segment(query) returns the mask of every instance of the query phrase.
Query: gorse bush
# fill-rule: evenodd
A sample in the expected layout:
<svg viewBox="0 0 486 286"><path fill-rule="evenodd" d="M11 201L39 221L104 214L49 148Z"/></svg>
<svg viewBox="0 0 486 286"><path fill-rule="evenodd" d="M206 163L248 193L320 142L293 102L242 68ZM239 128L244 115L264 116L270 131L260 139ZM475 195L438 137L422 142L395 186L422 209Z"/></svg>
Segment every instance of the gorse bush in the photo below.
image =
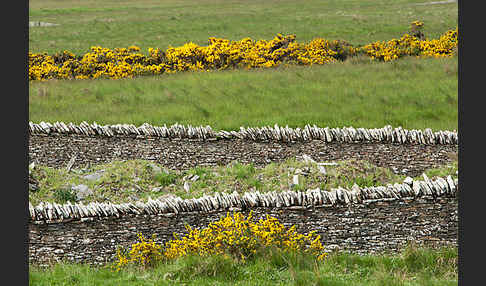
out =
<svg viewBox="0 0 486 286"><path fill-rule="evenodd" d="M202 255L219 254L226 254L236 258L243 260L253 256L267 247L275 246L284 250L300 250L313 253L320 260L325 257L324 248L320 240L320 236L312 232L306 235L298 233L295 226L286 229L276 218L267 215L266 219L261 219L257 222L253 222L252 212L245 218L241 213L236 213L232 216L229 215L209 225L208 227L201 230L192 228L187 226L188 234L187 236L169 241L166 245L164 255L168 258L172 259L180 257L190 253Z"/></svg>
<svg viewBox="0 0 486 286"><path fill-rule="evenodd" d="M111 266L117 271L128 264L133 264L138 265L144 268L154 265L157 261L160 261L162 257L161 246L154 241L155 235L150 239L147 240L142 234L138 234L139 239L140 241L135 243L131 245L131 248L128 252L126 249L119 247L117 250L117 259L116 263Z"/></svg>
<svg viewBox="0 0 486 286"><path fill-rule="evenodd" d="M174 233L174 238L166 243L163 247L155 243L153 239L148 240L140 233L138 242L132 245L130 250L118 249L117 260L112 267L118 271L126 265L131 264L147 267L159 261L177 259L189 255L208 256L221 255L241 262L274 249L285 252L302 252L313 256L318 261L324 259L327 254L324 250L320 236L313 231L306 234L297 233L295 226L287 228L275 218L267 215L265 219L255 221L251 212L246 218L242 213L229 214L217 221L209 224L207 228L197 229L186 226L188 233L183 238Z"/></svg>
<svg viewBox="0 0 486 286"><path fill-rule="evenodd" d="M296 35L285 35L278 34L271 40L254 40L250 38L244 38L238 41L233 41L213 37L209 38L208 46L200 46L191 42L179 47L170 47L164 51L152 48L148 48L148 55L140 54L140 48L135 46L111 49L97 46L91 47L90 52L78 57L67 50L53 55L29 53L29 80L108 78L115 79L146 75L153 75L186 71L200 71L221 70L233 68L266 68L292 64L301 65L325 64L343 60L359 55L365 55L373 59L387 61L394 60L406 55L439 57L450 56L456 52L458 29L448 31L438 39L427 40L422 32L423 22L416 21L411 24L410 34L405 34L399 39L395 39L385 42L374 42L361 47L356 47L342 40L335 40L331 41L321 38L316 38L307 43L300 43L295 41Z"/></svg>
<svg viewBox="0 0 486 286"><path fill-rule="evenodd" d="M417 21L411 23L411 29L410 34L405 34L399 39L393 39L386 42L378 41L364 46L359 50L374 59L389 61L405 56L445 57L453 55L457 51L458 37L458 29L448 31L437 39L427 40L422 32L422 30L424 23Z"/></svg>
<svg viewBox="0 0 486 286"><path fill-rule="evenodd" d="M237 68L273 67L285 62L305 65L312 64L322 64L335 61L337 57L345 57L345 53L352 53L354 49L342 41L329 41L318 38L306 44L296 43L294 35L284 36L280 34L270 41L264 40L255 41L250 38L245 38L239 41L232 41L211 37L208 46L200 46L190 42L178 47L170 47L164 52L158 49L148 48L148 56L139 53L140 49L136 47L110 49L99 47L91 47L91 51L81 56L76 56L67 50L51 56L44 54L34 54L29 52L29 79L34 80L57 78L62 79L111 78L116 79L143 75L169 73L184 71L197 71Z"/></svg>

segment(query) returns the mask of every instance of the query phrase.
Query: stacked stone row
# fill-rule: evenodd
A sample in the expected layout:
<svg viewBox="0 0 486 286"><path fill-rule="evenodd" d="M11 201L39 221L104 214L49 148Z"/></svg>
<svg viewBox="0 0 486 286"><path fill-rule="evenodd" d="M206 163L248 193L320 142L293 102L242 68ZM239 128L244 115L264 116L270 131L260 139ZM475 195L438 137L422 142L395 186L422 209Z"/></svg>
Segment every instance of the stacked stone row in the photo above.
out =
<svg viewBox="0 0 486 286"><path fill-rule="evenodd" d="M100 217L119 217L125 215L152 215L172 213L197 212L206 212L226 210L238 210L259 207L304 207L323 206L346 205L364 203L378 200L399 200L405 198L432 197L455 197L458 189L458 181L450 176L444 178L440 177L432 181L424 175L424 181L414 180L408 177L402 184L396 183L383 186L359 188L356 184L350 191L341 187L327 191L317 188L304 191L286 191L278 192L274 191L266 193L254 192L247 192L241 195L236 192L230 194L224 193L217 193L212 196L207 195L197 198L185 199L175 196L153 199L149 198L147 202L124 203L120 204L91 202L85 206L82 202L73 204L69 202L65 204L42 202L34 207L29 201L29 215L31 221L45 222Z"/></svg>
<svg viewBox="0 0 486 286"><path fill-rule="evenodd" d="M91 124L84 121L78 124L58 122L53 123L43 122L37 123L29 122L29 130L31 135L65 134L76 134L90 136L133 136L152 137L207 140L214 139L242 139L256 141L274 141L289 142L319 140L330 142L334 141L343 142L382 142L424 144L458 144L458 135L456 131L438 131L434 132L429 128L422 130L409 130L398 127L394 128L389 125L382 128L369 129L348 127L340 128L318 127L314 125L307 125L303 128L292 128L279 126L249 127L240 127L239 131L229 131L221 130L216 132L209 126L196 126L175 124L170 126L155 126L145 123L138 127L132 124L99 125L95 122Z"/></svg>

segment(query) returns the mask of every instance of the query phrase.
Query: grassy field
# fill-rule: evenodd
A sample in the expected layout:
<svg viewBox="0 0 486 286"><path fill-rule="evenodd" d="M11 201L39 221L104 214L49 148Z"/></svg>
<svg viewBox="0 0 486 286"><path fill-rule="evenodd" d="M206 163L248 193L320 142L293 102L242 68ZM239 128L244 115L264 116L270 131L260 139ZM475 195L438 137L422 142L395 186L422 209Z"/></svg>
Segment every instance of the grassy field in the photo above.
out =
<svg viewBox="0 0 486 286"><path fill-rule="evenodd" d="M297 254L288 254L275 252L241 263L219 256L204 258L196 256L190 256L171 262L163 263L152 269L143 270L135 268L129 268L116 273L105 267L91 267L87 265L63 263L54 265L47 269L31 266L29 270L29 285L100 285L100 280L105 285L242 285L325 285L342 286L346 285L375 286L383 285L390 286L399 285L404 286L421 285L419 286L457 285L458 281L457 268L458 253L456 248L450 248L432 249L409 246L400 253L393 255L366 255L362 256L345 253L331 253L323 263L316 263L312 257Z"/></svg>
<svg viewBox="0 0 486 286"><path fill-rule="evenodd" d="M292 0L269 0L265 1L247 0L169 0L159 1L153 0L123 1L111 0L98 1L90 0L29 0L29 21L40 21L60 24L53 27L37 27L29 29L29 51L50 53L67 50L77 53L84 53L92 46L101 46L111 48L136 45L146 52L149 47L165 49L170 45L178 46L191 41L200 45L205 45L209 37L219 37L236 40L246 37L257 39L271 39L278 33L296 35L298 41L309 41L316 37L345 40L355 45L399 37L404 31L408 31L411 21L420 20L424 22L427 37L436 37L449 29L455 28L458 23L458 3L434 5L416 5L427 0L329 0L325 1L313 0L296 1Z"/></svg>
<svg viewBox="0 0 486 286"><path fill-rule="evenodd" d="M402 59L389 63L371 63L354 59L347 62L308 67L284 67L268 70L205 72L195 72L131 79L111 80L107 79L70 81L53 80L46 82L31 82L29 88L29 120L36 122L45 121L59 121L79 123L83 120L100 124L132 123L138 125L147 122L154 125L173 124L210 125L214 129L237 130L240 126L287 125L294 127L302 127L306 124L315 124L319 126L340 127L347 126L371 128L380 128L386 125L399 126L409 129L458 130L457 57L444 59Z"/></svg>
<svg viewBox="0 0 486 286"><path fill-rule="evenodd" d="M217 129L236 129L241 126L272 125L276 123L296 127L310 123L321 126L340 127L347 126L377 128L388 124L406 128L457 129L457 57L449 59L404 59L391 63L372 63L367 59L353 59L347 62L322 66L281 68L266 70L189 73L123 80L98 80L29 82L29 119L33 121L96 122L100 124L129 123L174 124L210 125ZM385 1L358 0L336 1L218 1L214 0L182 1L78 1L30 0L29 5L29 20L61 24L53 27L33 27L29 29L29 51L52 53L67 50L77 53L87 52L90 46L97 45L111 48L138 45L145 53L148 47L166 48L170 45L178 46L191 41L203 45L213 36L237 40L247 36L256 39L272 39L277 33L296 34L298 41L308 41L316 37L345 40L355 45L396 38L407 32L412 21L421 19L425 24L426 37L435 37L457 26L457 4L419 5L421 0Z"/></svg>

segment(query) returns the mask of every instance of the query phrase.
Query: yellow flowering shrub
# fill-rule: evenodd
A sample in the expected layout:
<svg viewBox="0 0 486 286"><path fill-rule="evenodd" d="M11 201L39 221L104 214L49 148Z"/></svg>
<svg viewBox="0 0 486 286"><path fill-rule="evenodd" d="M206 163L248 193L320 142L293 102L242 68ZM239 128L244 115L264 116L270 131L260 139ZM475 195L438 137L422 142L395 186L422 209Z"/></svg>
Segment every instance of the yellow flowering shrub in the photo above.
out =
<svg viewBox="0 0 486 286"><path fill-rule="evenodd" d="M148 55L140 53L140 48L135 46L111 49L96 46L92 47L89 52L81 56L76 56L68 51L53 55L29 53L29 80L108 78L115 79L146 75L156 75L164 73L172 73L184 71L202 71L219 70L231 68L268 68L286 64L308 65L332 63L359 54L363 54L377 60L390 61L405 56L431 56L436 57L451 56L457 49L458 29L448 31L438 39L427 40L422 32L423 22L416 21L411 24L410 34L405 34L399 39L371 43L361 47L354 47L350 44L341 40L328 41L322 38L316 38L307 43L299 43L295 41L295 35L284 36L278 33L272 40L253 40L249 38L244 38L238 41L210 37L207 46L200 46L192 42L187 43L179 47L169 47L164 51L152 48L148 48Z"/></svg>
<svg viewBox="0 0 486 286"><path fill-rule="evenodd" d="M198 255L202 256L215 255L224 255L243 261L260 253L269 247L275 247L284 251L302 251L314 255L319 262L327 255L322 244L320 235L316 235L315 230L306 234L297 233L295 226L287 228L275 218L267 215L265 219L254 221L252 212L246 217L240 213L229 214L217 221L209 224L207 228L197 229L186 226L188 233L183 238L174 233L174 238L166 243L163 248L152 241L147 241L140 233L139 238L140 242L133 244L128 254L123 254L120 250L116 253L118 259L113 266L118 271L124 266L132 262L144 266L162 259L169 260L176 259L188 255Z"/></svg>
<svg viewBox="0 0 486 286"><path fill-rule="evenodd" d="M411 34L405 34L399 39L394 39L385 42L379 41L365 45L360 50L373 59L388 61L394 60L404 56L431 57L445 57L452 56L457 51L458 37L458 28L448 31L439 37L439 39L426 39L421 30L423 26L422 22L416 21L411 24Z"/></svg>
<svg viewBox="0 0 486 286"><path fill-rule="evenodd" d="M122 78L129 78L142 75L152 75L185 71L204 71L233 68L265 68L278 66L284 62L304 65L313 64L322 64L335 61L345 53L351 54L355 51L350 45L341 41L334 41L330 42L324 39L318 38L306 44L295 43L295 35L284 36L279 34L271 41L261 40L256 41L249 38L245 38L239 41L232 41L211 37L207 46L200 46L194 43L190 42L178 47L170 47L164 52L159 49L149 48L148 55L141 54L139 47L120 48L110 49L97 46L91 47L90 51L82 56L76 56L67 51L51 56L44 54L37 54L29 52L29 80L66 79L109 78L115 79Z"/></svg>
<svg viewBox="0 0 486 286"><path fill-rule="evenodd" d="M448 31L444 34L438 39L434 39L427 41L421 41L420 43L421 55L426 56L437 57L441 57L450 56L457 52L458 36L458 29Z"/></svg>
<svg viewBox="0 0 486 286"><path fill-rule="evenodd" d="M410 30L411 35L421 40L422 40L426 37L425 36L422 31L423 27L424 27L424 23L420 21L414 21L411 23Z"/></svg>
<svg viewBox="0 0 486 286"><path fill-rule="evenodd" d="M326 254L323 246L320 240L320 236L312 232L306 235L298 233L295 226L287 229L275 218L267 215L266 219L261 219L257 222L252 221L252 214L245 218L242 214L236 213L232 216L228 215L217 222L211 224L203 230L193 229L188 226L188 234L181 238L175 237L175 239L168 242L164 253L165 257L172 259L180 257L189 254L207 255L216 254L228 254L239 259L245 259L252 256L265 247L275 246L284 250L302 251L309 252L316 255L319 260L323 259Z"/></svg>
<svg viewBox="0 0 486 286"><path fill-rule="evenodd" d="M127 252L120 248L117 249L117 261L112 265L112 269L119 271L125 266L131 263L141 266L145 268L151 266L162 258L161 246L154 241L155 235L150 239L148 240L139 232L138 237L140 241L131 245L131 249Z"/></svg>

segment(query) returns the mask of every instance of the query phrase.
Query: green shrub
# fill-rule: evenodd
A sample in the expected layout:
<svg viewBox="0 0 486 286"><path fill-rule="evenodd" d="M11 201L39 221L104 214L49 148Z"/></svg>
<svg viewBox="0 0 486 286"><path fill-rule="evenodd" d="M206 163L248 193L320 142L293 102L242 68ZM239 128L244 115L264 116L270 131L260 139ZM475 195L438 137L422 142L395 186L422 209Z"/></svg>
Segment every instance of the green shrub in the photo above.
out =
<svg viewBox="0 0 486 286"><path fill-rule="evenodd" d="M60 203L65 203L69 201L71 202L75 202L77 200L75 192L73 191L69 188L67 187L63 187L65 188L61 188L54 191L54 196L57 202L58 201Z"/></svg>
<svg viewBox="0 0 486 286"><path fill-rule="evenodd" d="M160 183L163 186L168 186L175 183L177 178L177 175L169 173L163 172L161 172L154 175L154 179L155 181Z"/></svg>

